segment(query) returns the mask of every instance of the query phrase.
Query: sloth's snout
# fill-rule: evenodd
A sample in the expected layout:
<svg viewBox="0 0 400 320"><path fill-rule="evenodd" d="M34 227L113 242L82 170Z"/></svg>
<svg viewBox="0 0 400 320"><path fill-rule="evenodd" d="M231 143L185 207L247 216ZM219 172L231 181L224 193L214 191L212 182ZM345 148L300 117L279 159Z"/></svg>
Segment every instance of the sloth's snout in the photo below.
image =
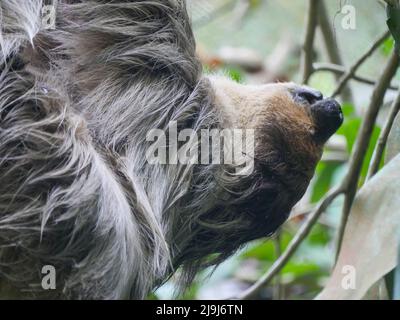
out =
<svg viewBox="0 0 400 320"><path fill-rule="evenodd" d="M335 100L331 98L326 98L328 99L321 100L313 104L310 108L311 112L316 128L315 136L318 140L320 142L324 143L329 137L335 133L342 124L344 119L340 104Z"/></svg>
<svg viewBox="0 0 400 320"><path fill-rule="evenodd" d="M315 133L315 137L318 142L324 143L330 136L336 132L343 122L343 115L340 104L336 100L329 98L324 99L322 93L314 89L307 87L300 87L292 92L294 100L308 108L314 121L316 130Z"/></svg>

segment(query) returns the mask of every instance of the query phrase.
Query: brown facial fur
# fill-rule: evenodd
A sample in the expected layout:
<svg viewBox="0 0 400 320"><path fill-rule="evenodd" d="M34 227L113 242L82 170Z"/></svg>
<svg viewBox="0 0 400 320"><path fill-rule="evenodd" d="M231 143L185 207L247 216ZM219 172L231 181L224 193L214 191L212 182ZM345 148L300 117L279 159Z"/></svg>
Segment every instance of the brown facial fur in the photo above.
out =
<svg viewBox="0 0 400 320"><path fill-rule="evenodd" d="M221 114L221 118L224 119L223 126L234 128L255 129L256 139L255 159L262 161L266 161L271 153L283 148L281 156L285 158L284 162L294 170L310 178L313 174L315 166L322 153L322 146L312 138L315 131L315 125L307 107L294 101L291 93L300 86L293 83L270 84L261 86L248 86L236 83L225 78L217 77L211 77L216 96L215 103Z"/></svg>

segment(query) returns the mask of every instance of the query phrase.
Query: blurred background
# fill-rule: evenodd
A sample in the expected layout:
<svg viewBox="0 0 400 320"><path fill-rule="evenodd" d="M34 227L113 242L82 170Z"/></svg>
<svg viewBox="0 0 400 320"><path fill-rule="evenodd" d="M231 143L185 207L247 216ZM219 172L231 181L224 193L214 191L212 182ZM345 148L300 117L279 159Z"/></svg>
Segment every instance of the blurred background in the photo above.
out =
<svg viewBox="0 0 400 320"><path fill-rule="evenodd" d="M253 84L280 81L290 81L301 82L300 66L302 45L305 33L307 0L188 0L188 8L192 19L199 55L206 73L224 73L236 81ZM293 210L292 217L274 238L256 241L247 245L234 256L215 269L206 271L198 277L190 289L179 299L221 299L233 297L247 288L264 274L287 245L310 211L326 192L341 180L346 172L347 161L359 129L363 113L370 99L372 85L351 81L352 96L338 98L342 102L346 120L339 132L328 143L323 159L317 168L316 174L305 197ZM335 238L340 216L342 199L338 198L322 217L294 256L275 279L259 293L258 299L311 299L322 289L333 266ZM379 0L327 0L326 4L329 24L333 33L333 41L327 44L336 48L341 55L342 63L346 70L387 30L385 8ZM377 79L393 47L393 40L389 37L359 70L357 74L373 81ZM328 71L321 71L313 74L308 84L329 96L337 85L334 74ZM386 104L375 129L362 174L364 178L385 116L385 110L397 92L391 91L386 97ZM316 33L314 61L320 63L332 62L321 32ZM174 278L158 289L151 299L174 299ZM346 16L342 8L349 5L355 8L355 28L343 28L342 21ZM397 74L394 85L400 81Z"/></svg>

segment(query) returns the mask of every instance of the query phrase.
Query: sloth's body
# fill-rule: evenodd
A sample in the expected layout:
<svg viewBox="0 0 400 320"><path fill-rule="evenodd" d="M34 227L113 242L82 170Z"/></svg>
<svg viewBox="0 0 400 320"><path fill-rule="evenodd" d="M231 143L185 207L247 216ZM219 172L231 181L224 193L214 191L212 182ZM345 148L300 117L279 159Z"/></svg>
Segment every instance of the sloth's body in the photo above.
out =
<svg viewBox="0 0 400 320"><path fill-rule="evenodd" d="M67 298L143 298L182 265L182 280L187 283L200 268L219 263L249 240L271 235L286 219L292 207L304 194L322 152L322 145L341 123L340 107L332 100L323 100L318 92L292 84L275 84L253 87L237 84L218 77L205 77L195 54L195 44L184 3L178 0L136 1L58 1L56 30L42 30L41 25L41 1L1 0L0 61L0 269L3 296ZM173 120L182 129L255 129L254 170L246 175L232 175L234 165L148 164L145 156L150 144L145 140L149 130L156 128L166 130ZM54 265L57 275L56 290L45 291L41 287L41 270L44 265Z"/></svg>

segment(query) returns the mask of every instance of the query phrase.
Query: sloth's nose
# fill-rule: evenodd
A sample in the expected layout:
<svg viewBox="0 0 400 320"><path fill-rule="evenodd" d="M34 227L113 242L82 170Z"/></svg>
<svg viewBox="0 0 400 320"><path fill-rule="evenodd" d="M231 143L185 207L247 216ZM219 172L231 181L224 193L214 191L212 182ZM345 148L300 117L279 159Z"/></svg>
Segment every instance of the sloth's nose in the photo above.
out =
<svg viewBox="0 0 400 320"><path fill-rule="evenodd" d="M340 104L335 100L330 98L324 99L323 94L319 91L309 87L303 86L297 88L292 92L294 100L299 103L305 105L312 115L316 130L315 133L315 137L318 142L324 143L341 125L343 121L343 115Z"/></svg>
<svg viewBox="0 0 400 320"><path fill-rule="evenodd" d="M310 109L316 126L316 131L315 135L317 139L321 142L325 142L332 134L336 132L343 122L343 118L344 119L340 104L334 99L329 98L327 99L321 100L311 105Z"/></svg>
<svg viewBox="0 0 400 320"><path fill-rule="evenodd" d="M307 87L301 87L293 91L294 100L300 103L306 103L312 105L318 101L322 100L323 96L321 92L317 90Z"/></svg>

